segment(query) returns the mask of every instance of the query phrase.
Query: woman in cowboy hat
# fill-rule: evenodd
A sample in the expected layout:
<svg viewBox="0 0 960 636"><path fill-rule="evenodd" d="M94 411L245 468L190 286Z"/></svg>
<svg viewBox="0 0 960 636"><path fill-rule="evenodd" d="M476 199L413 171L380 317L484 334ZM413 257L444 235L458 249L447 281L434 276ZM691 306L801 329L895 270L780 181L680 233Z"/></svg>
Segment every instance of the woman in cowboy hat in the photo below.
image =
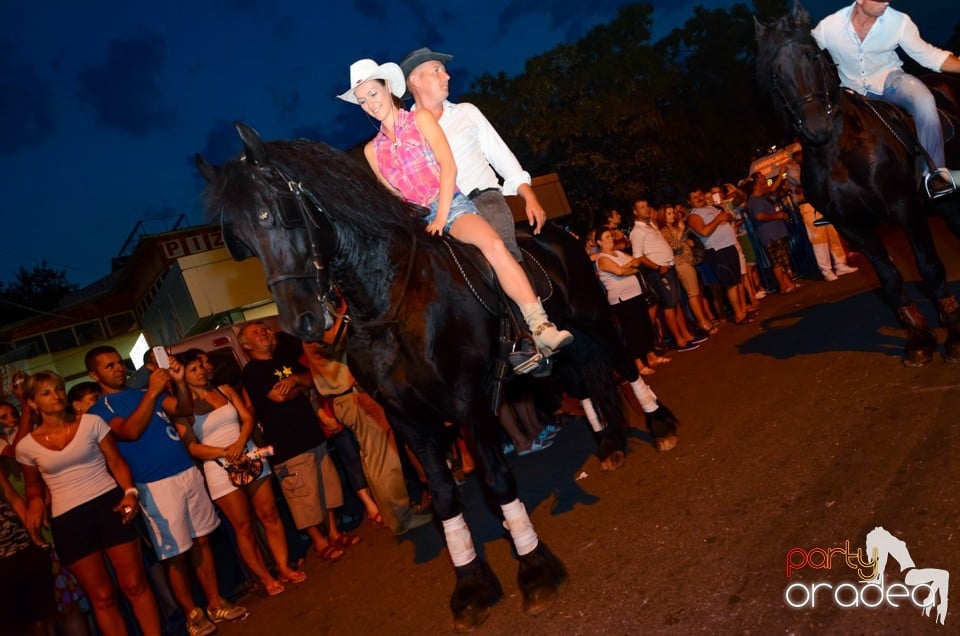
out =
<svg viewBox="0 0 960 636"><path fill-rule="evenodd" d="M559 330L550 322L528 279L497 233L478 213L476 208L456 187L456 166L447 139L433 115L424 108L412 113L402 108L401 98L406 89L402 71L396 63L379 64L369 59L361 59L350 66L350 89L339 95L339 99L358 105L369 115L380 122L380 132L365 146L364 153L371 168L384 186L405 200L428 208L426 231L437 236L447 232L459 240L477 247L491 264L505 293L519 306L540 350L548 356L574 340L571 333Z"/></svg>

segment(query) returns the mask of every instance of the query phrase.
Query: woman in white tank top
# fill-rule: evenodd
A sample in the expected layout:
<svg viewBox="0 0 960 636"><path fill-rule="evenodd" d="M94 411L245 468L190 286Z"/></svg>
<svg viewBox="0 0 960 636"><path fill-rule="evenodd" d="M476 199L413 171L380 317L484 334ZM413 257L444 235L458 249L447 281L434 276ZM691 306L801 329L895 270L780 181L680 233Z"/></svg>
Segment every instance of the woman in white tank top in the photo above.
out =
<svg viewBox="0 0 960 636"><path fill-rule="evenodd" d="M267 462L259 477L242 488L234 487L220 462L232 462L255 448L250 439L253 431L254 417L242 399L229 384L216 387L211 384L213 373L202 350L192 349L176 356L185 369L185 380L193 395L195 414L187 420L178 418L175 423L181 438L194 458L201 460L210 495L217 507L223 511L236 533L238 549L242 558L268 595L273 596L284 592L284 582L301 583L307 575L290 567L285 530L277 511ZM256 542L251 507L264 527L268 544L277 564L279 578L274 577L265 564Z"/></svg>

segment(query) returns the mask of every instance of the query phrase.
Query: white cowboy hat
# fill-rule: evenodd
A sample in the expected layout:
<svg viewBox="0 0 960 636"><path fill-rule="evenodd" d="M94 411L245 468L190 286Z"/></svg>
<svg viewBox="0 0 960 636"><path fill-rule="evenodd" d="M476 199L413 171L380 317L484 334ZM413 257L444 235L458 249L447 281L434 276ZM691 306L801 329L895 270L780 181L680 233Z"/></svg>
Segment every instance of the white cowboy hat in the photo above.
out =
<svg viewBox="0 0 960 636"><path fill-rule="evenodd" d="M383 79L389 82L391 92L398 98L402 97L406 90L406 86L403 74L399 66L395 63L390 62L379 65L373 59L361 59L350 65L350 89L336 96L340 99L353 104L359 104L354 92L358 86L371 79Z"/></svg>

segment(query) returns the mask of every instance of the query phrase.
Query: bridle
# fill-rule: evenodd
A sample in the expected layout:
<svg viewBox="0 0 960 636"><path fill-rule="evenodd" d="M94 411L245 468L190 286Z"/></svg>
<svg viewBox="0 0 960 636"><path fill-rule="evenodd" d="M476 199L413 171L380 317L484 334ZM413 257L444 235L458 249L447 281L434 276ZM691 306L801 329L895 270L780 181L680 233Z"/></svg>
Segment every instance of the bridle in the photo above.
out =
<svg viewBox="0 0 960 636"><path fill-rule="evenodd" d="M336 308L343 305L341 296L334 283L327 279L325 263L321 256L317 238L320 228L319 216L328 217L324 206L317 196L300 182L290 178L283 169L268 161L263 163L248 161L246 157L239 159L251 168L249 172L253 180L270 191L276 199L275 211L264 209L257 211L255 221L262 228L271 229L277 220L284 229L305 228L309 239L310 260L306 270L295 272L271 272L261 258L266 276L266 284L271 293L276 285L290 280L313 280L317 300L331 316L346 318L344 322L349 320L345 313L339 313ZM221 211L220 219L221 229L228 252L237 260L255 255L251 249L237 239L225 222ZM279 182L285 185L278 188L273 182Z"/></svg>
<svg viewBox="0 0 960 636"><path fill-rule="evenodd" d="M822 71L816 75L822 79L823 89L810 92L791 101L784 92L780 77L775 72L771 70L771 81L773 89L792 120L792 125L800 136L808 139L812 137L806 127L802 114L802 108L811 103L822 103L827 117L832 119L835 112L839 85L831 86L827 79L826 67L829 63L826 53L815 46L815 50L804 51L802 57L817 64ZM795 42L787 41L782 44L771 54L771 58L777 57L782 49L789 44L795 44Z"/></svg>
<svg viewBox="0 0 960 636"><path fill-rule="evenodd" d="M284 229L305 228L309 239L310 269L298 272L270 272L264 263L267 287L272 293L275 285L292 280L313 280L317 300L329 315L343 319L334 340L334 345L338 344L347 324L351 320L345 309L341 311L339 307L347 307L343 297L333 281L327 279L326 264L322 258L318 243L318 236L322 228L320 219L329 219L330 215L317 195L301 182L292 178L281 168L268 160L260 162L248 161L244 155L240 160L250 167L251 178L272 193L277 201L276 214L263 208L257 212L256 222L265 229L273 227L275 217ZM417 243L411 232L410 249L408 261L400 291L400 296L388 318L364 322L368 324L385 324L396 323L414 269ZM228 251L234 258L244 258L254 256L253 252L233 235L231 230L224 226L223 215L221 211L221 228ZM283 183L283 187L277 187L274 182Z"/></svg>

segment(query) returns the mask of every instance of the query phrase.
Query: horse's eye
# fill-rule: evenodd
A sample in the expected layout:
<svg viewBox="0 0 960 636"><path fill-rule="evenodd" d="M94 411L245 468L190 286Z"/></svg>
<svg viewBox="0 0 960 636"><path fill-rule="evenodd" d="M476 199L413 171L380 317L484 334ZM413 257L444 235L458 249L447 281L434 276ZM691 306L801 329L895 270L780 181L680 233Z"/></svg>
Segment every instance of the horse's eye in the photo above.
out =
<svg viewBox="0 0 960 636"><path fill-rule="evenodd" d="M271 227L273 224L273 214L268 210L264 209L257 212L257 220L260 225L264 227Z"/></svg>

